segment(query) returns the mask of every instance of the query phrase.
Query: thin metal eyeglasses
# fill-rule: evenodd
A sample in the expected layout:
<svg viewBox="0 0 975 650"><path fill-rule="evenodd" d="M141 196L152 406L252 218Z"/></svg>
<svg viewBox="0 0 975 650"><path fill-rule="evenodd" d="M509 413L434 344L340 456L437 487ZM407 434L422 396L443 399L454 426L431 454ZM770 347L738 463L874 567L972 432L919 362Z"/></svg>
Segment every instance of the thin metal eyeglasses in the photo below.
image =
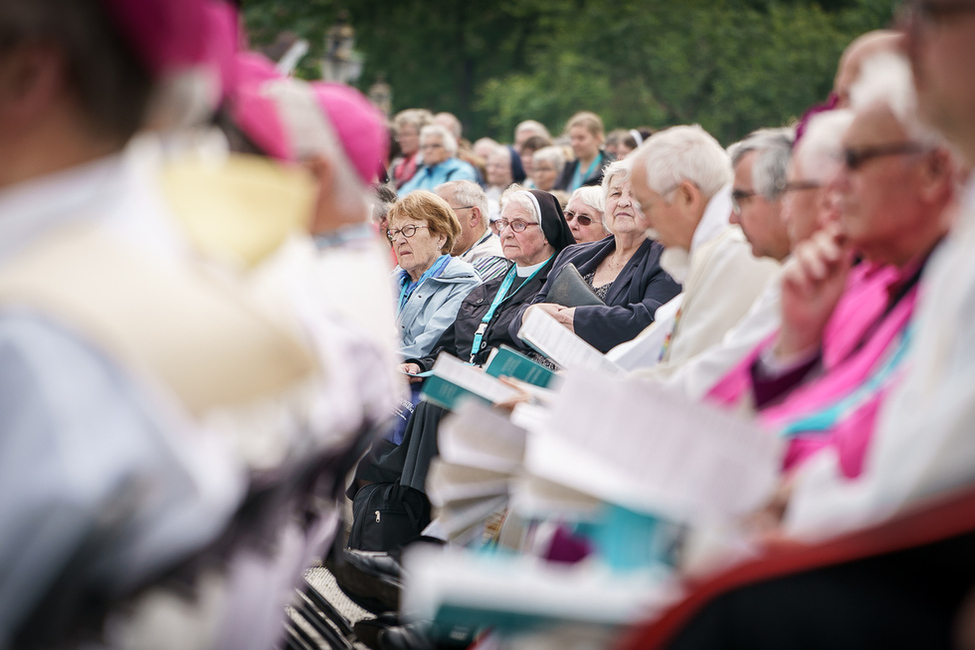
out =
<svg viewBox="0 0 975 650"><path fill-rule="evenodd" d="M539 226L539 224L516 220L517 221L511 221L500 219L495 222L497 225L499 233L510 226L513 232L518 233L524 232L527 227L532 226Z"/></svg>
<svg viewBox="0 0 975 650"><path fill-rule="evenodd" d="M429 228L429 226L419 226L412 224L408 224L401 229L397 229L387 230L387 238L392 242L400 233L406 238L412 238L416 233L417 229L424 228Z"/></svg>
<svg viewBox="0 0 975 650"><path fill-rule="evenodd" d="M579 214L569 211L565 211L564 216L567 223L571 223L572 219L576 219L580 225L584 227L588 226L592 224L594 220L590 217L585 215Z"/></svg>

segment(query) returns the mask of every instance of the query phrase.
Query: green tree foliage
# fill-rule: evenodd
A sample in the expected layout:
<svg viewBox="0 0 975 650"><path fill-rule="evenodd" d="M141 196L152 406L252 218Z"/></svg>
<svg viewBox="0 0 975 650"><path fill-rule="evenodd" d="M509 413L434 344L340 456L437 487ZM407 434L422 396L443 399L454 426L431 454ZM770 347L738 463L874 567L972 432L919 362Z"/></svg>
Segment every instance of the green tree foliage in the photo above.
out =
<svg viewBox="0 0 975 650"><path fill-rule="evenodd" d="M464 121L467 134L510 139L514 126L523 119L539 119L557 133L575 110L593 110L601 115L609 128L648 125L659 128L678 123L698 122L727 144L755 128L788 123L829 93L840 52L856 35L885 25L894 9L891 0L688 0L508 0L475 3L468 0L361 0L345 3L328 0L244 0L245 17L255 45L272 42L279 31L287 29L310 41L313 57L322 55L325 33L341 7L349 10L357 35L357 48L367 56L361 83L364 89L383 73L393 89L394 108L420 107L454 112ZM314 76L314 68L306 65L300 72Z"/></svg>

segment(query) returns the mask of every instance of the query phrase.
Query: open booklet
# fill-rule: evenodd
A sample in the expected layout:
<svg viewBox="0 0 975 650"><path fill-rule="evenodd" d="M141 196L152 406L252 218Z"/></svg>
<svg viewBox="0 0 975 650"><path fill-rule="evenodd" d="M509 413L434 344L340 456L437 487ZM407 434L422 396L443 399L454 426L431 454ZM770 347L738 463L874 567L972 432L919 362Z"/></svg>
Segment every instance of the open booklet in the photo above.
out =
<svg viewBox="0 0 975 650"><path fill-rule="evenodd" d="M531 309L517 335L530 346L562 368L598 371L609 374L619 375L625 373L622 368L608 359L595 348L565 327L549 314L541 309Z"/></svg>
<svg viewBox="0 0 975 650"><path fill-rule="evenodd" d="M526 393L533 399L547 401L552 400L552 391L541 386L554 385L554 373L512 350L494 356L498 361L480 370L446 353L440 354L423 385L421 396L426 400L450 410L456 410L463 399L474 398L486 403L495 404L515 399ZM517 389L501 381L500 376L508 377L516 384Z"/></svg>
<svg viewBox="0 0 975 650"><path fill-rule="evenodd" d="M647 381L569 372L548 419L528 436L525 457L526 472L638 512L644 512L679 523L703 524L729 520L758 508L770 497L778 481L781 458L781 440L753 423L703 403L692 403L679 394Z"/></svg>

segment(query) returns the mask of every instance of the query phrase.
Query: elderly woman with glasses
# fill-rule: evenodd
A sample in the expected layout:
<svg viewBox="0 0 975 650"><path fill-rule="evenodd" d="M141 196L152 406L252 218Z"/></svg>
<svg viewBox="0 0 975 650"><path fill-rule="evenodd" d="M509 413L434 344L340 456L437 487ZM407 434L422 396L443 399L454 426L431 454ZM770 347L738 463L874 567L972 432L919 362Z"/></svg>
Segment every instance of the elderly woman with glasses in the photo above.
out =
<svg viewBox="0 0 975 650"><path fill-rule="evenodd" d="M426 356L445 330L453 322L462 301L481 281L473 266L449 254L461 229L456 217L447 202L432 192L419 190L396 202L390 209L388 215L388 236L400 265L394 271L394 294L398 296L397 311L403 359Z"/></svg>
<svg viewBox="0 0 975 650"><path fill-rule="evenodd" d="M516 345L507 329L520 307L531 300L544 284L557 255L574 241L557 200L551 194L535 190L530 192L514 184L502 197L502 212L499 221L503 254L509 261L506 272L474 289L462 302L455 321L444 333L428 355L407 360L403 370L414 374L431 369L441 350L476 365L482 365L492 349L504 344Z"/></svg>
<svg viewBox="0 0 975 650"><path fill-rule="evenodd" d="M474 289L463 300L456 318L429 353L408 359L401 369L414 375L431 368L441 351L478 366L485 364L491 350L503 344L514 346L516 341L508 331L510 323L517 319L520 307L530 301L544 284L558 254L574 242L556 198L547 192L524 189L516 184L502 195L501 235L504 255L511 262L505 274ZM393 436L378 442L359 465L350 496L364 483L391 483L423 493L431 460L437 455L437 427L446 410L421 400L416 406L400 440ZM430 508L422 508L420 516L425 517ZM414 383L422 381L419 377L411 377Z"/></svg>
<svg viewBox="0 0 975 650"><path fill-rule="evenodd" d="M601 187L582 187L573 192L566 206L564 213L567 222L577 243L587 243L601 240L610 234L603 221L603 214L605 206L605 197Z"/></svg>
<svg viewBox="0 0 975 650"><path fill-rule="evenodd" d="M562 148L557 146L548 146L539 149L533 153L530 175L535 188L546 191L552 191L563 171L566 164L565 154Z"/></svg>
<svg viewBox="0 0 975 650"><path fill-rule="evenodd" d="M680 293L680 286L660 266L661 245L647 238L646 230L649 226L637 200L632 196L631 181L632 162L620 161L607 166L602 184L605 203L604 222L613 235L599 241L573 246L558 256L546 284L535 297L531 306L522 308L522 317L531 309L540 309L548 312L562 324L602 352L633 338L652 322L657 308ZM562 305L547 302L549 288L561 269L572 263L604 304L579 306ZM519 318L511 324L511 335L515 337L523 319Z"/></svg>
<svg viewBox="0 0 975 650"><path fill-rule="evenodd" d="M402 197L418 189L433 191L437 186L450 181L463 180L478 181L477 173L472 165L457 158L458 143L454 135L446 128L436 123L423 127L420 133L420 152L422 156L422 165L411 179L399 188L398 194Z"/></svg>

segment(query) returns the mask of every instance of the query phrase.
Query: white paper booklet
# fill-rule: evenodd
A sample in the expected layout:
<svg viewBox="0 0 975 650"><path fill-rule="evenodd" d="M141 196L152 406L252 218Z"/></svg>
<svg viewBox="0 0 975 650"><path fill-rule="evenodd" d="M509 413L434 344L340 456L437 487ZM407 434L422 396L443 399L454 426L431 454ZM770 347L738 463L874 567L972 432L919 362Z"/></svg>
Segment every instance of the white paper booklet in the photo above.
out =
<svg viewBox="0 0 975 650"><path fill-rule="evenodd" d="M444 462L506 473L520 471L524 455L526 432L495 410L479 402L469 400L462 403L458 410L441 422L438 433L438 446L441 458Z"/></svg>
<svg viewBox="0 0 975 650"><path fill-rule="evenodd" d="M634 339L620 344L608 351L605 356L609 360L615 363L627 371L652 367L658 363L667 337L673 328L676 315L683 300L683 294L680 294L657 309L654 315L654 322Z"/></svg>
<svg viewBox="0 0 975 650"><path fill-rule="evenodd" d="M664 516L676 522L705 523L730 519L762 506L778 482L782 443L777 437L736 416L702 403L691 403L682 396L645 381L570 372L549 420L527 438L525 471L632 510Z"/></svg>
<svg viewBox="0 0 975 650"><path fill-rule="evenodd" d="M532 309L518 333L520 338L561 367L567 370L577 369L595 371L613 375L622 375L624 370L606 358L603 354L562 325L552 316L540 309Z"/></svg>

